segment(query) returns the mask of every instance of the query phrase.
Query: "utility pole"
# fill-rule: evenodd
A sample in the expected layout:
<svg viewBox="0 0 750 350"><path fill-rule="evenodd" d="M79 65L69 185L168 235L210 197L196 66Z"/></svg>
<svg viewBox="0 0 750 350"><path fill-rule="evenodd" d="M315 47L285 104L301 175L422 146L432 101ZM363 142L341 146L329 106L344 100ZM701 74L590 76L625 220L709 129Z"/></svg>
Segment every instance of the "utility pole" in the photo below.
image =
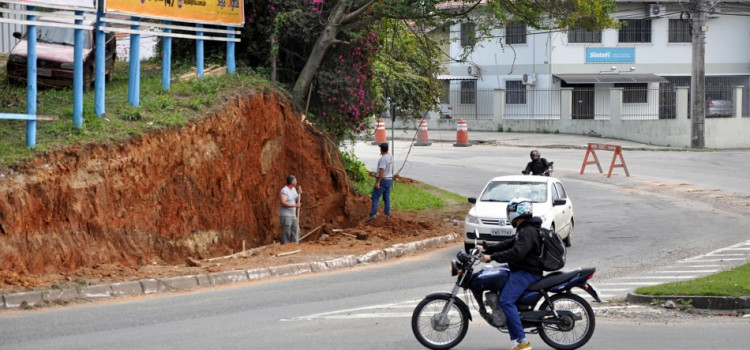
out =
<svg viewBox="0 0 750 350"><path fill-rule="evenodd" d="M694 16L691 24L692 28L692 61L691 84L691 148L705 148L705 113L706 109L705 104L705 48L707 25L706 26L707 12L709 8L708 0L691 0L693 10L696 16Z"/></svg>

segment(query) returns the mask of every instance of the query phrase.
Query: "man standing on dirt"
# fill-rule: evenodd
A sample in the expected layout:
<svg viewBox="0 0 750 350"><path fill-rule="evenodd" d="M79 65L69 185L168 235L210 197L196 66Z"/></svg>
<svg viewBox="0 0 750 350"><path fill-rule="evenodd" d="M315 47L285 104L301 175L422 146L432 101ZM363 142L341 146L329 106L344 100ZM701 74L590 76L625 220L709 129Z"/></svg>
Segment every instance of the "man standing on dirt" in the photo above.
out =
<svg viewBox="0 0 750 350"><path fill-rule="evenodd" d="M388 153L389 147L388 143L383 143L379 144L381 155L376 172L376 179L372 195L372 202L370 215L367 221L371 220L376 216L379 202L381 195L383 196L384 206L384 214L386 217L390 217L390 194L393 183L393 156Z"/></svg>
<svg viewBox="0 0 750 350"><path fill-rule="evenodd" d="M286 179L287 185L282 188L280 192L280 202L279 213L282 230L282 237L281 244L284 244L292 242L298 242L298 234L297 230L298 224L298 219L296 215L296 208L300 208L299 199L299 195L296 189L297 181L295 176L289 175Z"/></svg>

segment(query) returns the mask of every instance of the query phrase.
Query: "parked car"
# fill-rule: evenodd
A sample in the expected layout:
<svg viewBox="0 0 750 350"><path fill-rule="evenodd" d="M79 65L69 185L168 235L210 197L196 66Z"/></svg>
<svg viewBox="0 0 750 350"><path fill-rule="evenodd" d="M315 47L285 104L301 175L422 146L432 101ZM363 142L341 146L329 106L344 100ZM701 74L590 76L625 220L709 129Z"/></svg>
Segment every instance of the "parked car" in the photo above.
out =
<svg viewBox="0 0 750 350"><path fill-rule="evenodd" d="M560 180L553 177L520 175L496 177L490 180L486 185L478 198L468 197L469 202L474 204L465 217L465 239L464 243L467 250L473 247L475 240L491 242L496 242L512 238L515 230L507 220L506 211L508 202L514 198L525 198L531 200L533 205L534 216L540 217L543 221L542 227L558 232L569 247L571 243L571 236L574 226L573 204ZM475 231L479 234L477 238Z"/></svg>
<svg viewBox="0 0 750 350"><path fill-rule="evenodd" d="M734 112L733 105L731 100L723 99L717 97L713 97L709 96L706 100L706 117L714 117L731 116Z"/></svg>
<svg viewBox="0 0 750 350"><path fill-rule="evenodd" d="M74 35L75 29L44 26L37 26L37 82L40 87L48 86L55 87L73 87L74 52ZM20 40L11 51L7 63L7 75L10 82L15 83L25 83L27 76L27 46L26 33L13 32L13 36ZM95 77L94 70L95 62L95 42L92 30L84 31L83 40L83 64L84 72L83 77L85 90L93 84ZM114 63L116 59L116 41L114 33L106 33L105 44L105 72L107 81L111 81L114 73ZM40 21L69 23L70 21L54 17L47 17L41 16ZM87 23L93 25L94 19Z"/></svg>

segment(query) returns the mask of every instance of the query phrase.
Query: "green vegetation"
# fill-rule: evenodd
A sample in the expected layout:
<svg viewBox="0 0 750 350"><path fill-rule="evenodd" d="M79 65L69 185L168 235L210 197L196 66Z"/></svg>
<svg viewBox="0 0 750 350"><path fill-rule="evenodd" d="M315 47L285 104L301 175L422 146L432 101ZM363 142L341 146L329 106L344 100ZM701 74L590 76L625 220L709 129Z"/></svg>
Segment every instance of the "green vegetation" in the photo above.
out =
<svg viewBox="0 0 750 350"><path fill-rule="evenodd" d="M391 192L391 207L393 210L408 211L414 210L414 211L439 208L451 205L466 203L466 198L450 192L420 182L406 183L397 180ZM353 182L353 185L358 192L367 195L371 195L375 181L374 177L367 177L365 181Z"/></svg>
<svg viewBox="0 0 750 350"><path fill-rule="evenodd" d="M144 62L141 67L140 106L136 108L128 104L128 64L117 62L114 80L106 85L105 114L100 118L94 114L94 90L84 92L83 127L77 130L73 125L73 89L57 89L39 88L37 99L37 114L59 117L58 121L37 121L36 149L26 148L26 121L2 120L0 130L0 167L5 167L31 158L38 152L48 151L80 142L109 143L122 140L154 130L183 125L204 116L206 111L219 101L229 99L239 91L264 90L274 85L250 69L242 68L235 75L206 76L203 80L190 79L174 80L189 71L187 67L176 65L173 69L173 79L170 91L163 91L161 87L161 65ZM26 86L12 85L3 80L0 84L0 105L3 113L26 113Z"/></svg>
<svg viewBox="0 0 750 350"><path fill-rule="evenodd" d="M746 264L730 270L688 281L675 282L646 287L638 288L635 292L639 294L650 295L675 295L698 296L727 296L731 297L750 296L750 264Z"/></svg>

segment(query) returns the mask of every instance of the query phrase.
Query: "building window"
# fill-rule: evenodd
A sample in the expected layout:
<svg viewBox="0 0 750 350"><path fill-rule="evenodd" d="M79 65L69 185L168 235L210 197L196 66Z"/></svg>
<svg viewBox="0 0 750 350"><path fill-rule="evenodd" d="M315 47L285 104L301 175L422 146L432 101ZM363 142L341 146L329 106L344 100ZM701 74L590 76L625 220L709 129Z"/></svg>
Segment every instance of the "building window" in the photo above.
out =
<svg viewBox="0 0 750 350"><path fill-rule="evenodd" d="M668 41L671 43L688 43L692 42L691 33L691 28L689 22L678 19L670 19L669 24Z"/></svg>
<svg viewBox="0 0 750 350"><path fill-rule="evenodd" d="M461 89L460 100L461 104L474 104L476 100L476 81L461 81Z"/></svg>
<svg viewBox="0 0 750 350"><path fill-rule="evenodd" d="M506 104L526 104L526 85L524 85L520 79L516 81L506 81Z"/></svg>
<svg viewBox="0 0 750 350"><path fill-rule="evenodd" d="M589 31L582 27L577 26L568 30L568 43L601 43L601 39L602 31Z"/></svg>
<svg viewBox="0 0 750 350"><path fill-rule="evenodd" d="M614 85L616 87L623 88L622 103L647 103L648 88L648 84L644 83L619 83Z"/></svg>
<svg viewBox="0 0 750 350"><path fill-rule="evenodd" d="M624 43L651 43L651 19L624 19L620 21L624 24L623 25L618 34L618 41Z"/></svg>
<svg viewBox="0 0 750 350"><path fill-rule="evenodd" d="M505 36L506 34L505 40L506 44L521 44L526 43L526 26L525 22L521 22L517 23L511 23L506 26L505 31Z"/></svg>
<svg viewBox="0 0 750 350"><path fill-rule="evenodd" d="M443 104L450 104L450 80L443 80L442 83L442 93L440 99L440 103Z"/></svg>
<svg viewBox="0 0 750 350"><path fill-rule="evenodd" d="M461 23L460 39L460 43L462 47L470 46L473 44L475 32L475 27L476 27L475 23L468 22L466 23Z"/></svg>

